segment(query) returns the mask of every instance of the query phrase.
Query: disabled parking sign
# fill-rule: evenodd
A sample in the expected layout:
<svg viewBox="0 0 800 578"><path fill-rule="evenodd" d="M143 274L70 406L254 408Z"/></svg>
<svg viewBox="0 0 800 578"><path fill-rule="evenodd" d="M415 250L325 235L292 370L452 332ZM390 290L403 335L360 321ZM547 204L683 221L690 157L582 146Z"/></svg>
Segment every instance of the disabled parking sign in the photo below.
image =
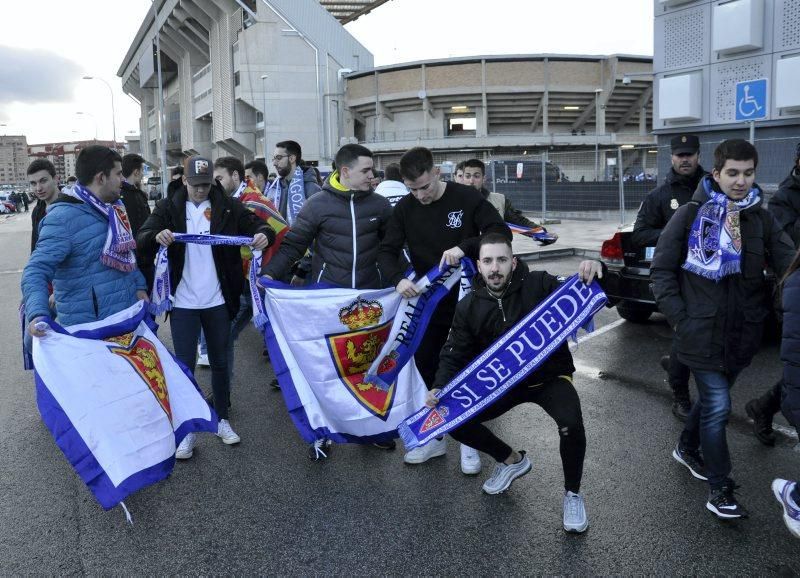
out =
<svg viewBox="0 0 800 578"><path fill-rule="evenodd" d="M767 79L760 79L747 81L736 83L735 114L735 121L750 121L764 119L767 117L768 110L767 93Z"/></svg>

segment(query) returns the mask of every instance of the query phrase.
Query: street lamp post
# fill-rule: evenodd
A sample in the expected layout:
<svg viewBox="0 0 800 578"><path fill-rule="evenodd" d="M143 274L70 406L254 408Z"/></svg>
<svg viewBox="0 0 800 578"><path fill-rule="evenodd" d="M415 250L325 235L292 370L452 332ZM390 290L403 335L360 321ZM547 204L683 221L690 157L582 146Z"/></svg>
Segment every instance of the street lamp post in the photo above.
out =
<svg viewBox="0 0 800 578"><path fill-rule="evenodd" d="M262 113L263 131L263 140L264 162L267 163L267 125L266 121L267 99L266 80L268 79L268 75L265 74L260 77L262 81L263 95L263 109Z"/></svg>
<svg viewBox="0 0 800 578"><path fill-rule="evenodd" d="M112 120L112 129L113 135L114 149L116 152L117 144L116 136L115 117L115 107L113 90L110 84L102 78L90 76L82 76L82 79L87 80L96 80L100 81L108 87L111 98Z"/></svg>
<svg viewBox="0 0 800 578"><path fill-rule="evenodd" d="M94 137L95 143L97 140L97 122L94 116L90 113L82 111L79 111L74 114L81 116L87 116L91 118L94 124Z"/></svg>

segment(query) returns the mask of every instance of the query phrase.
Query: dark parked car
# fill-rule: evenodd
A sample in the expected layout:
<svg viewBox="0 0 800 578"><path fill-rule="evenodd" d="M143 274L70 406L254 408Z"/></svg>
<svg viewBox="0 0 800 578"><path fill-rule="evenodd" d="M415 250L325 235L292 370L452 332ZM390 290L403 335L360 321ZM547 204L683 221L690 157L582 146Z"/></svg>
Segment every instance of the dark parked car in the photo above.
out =
<svg viewBox="0 0 800 578"><path fill-rule="evenodd" d="M611 238L603 242L600 255L602 260L608 268L606 293L611 303L615 303L620 316L630 321L640 323L646 321L652 313L658 311L650 282L650 265L655 247L643 248L635 247L631 240L633 225L627 225L614 234Z"/></svg>

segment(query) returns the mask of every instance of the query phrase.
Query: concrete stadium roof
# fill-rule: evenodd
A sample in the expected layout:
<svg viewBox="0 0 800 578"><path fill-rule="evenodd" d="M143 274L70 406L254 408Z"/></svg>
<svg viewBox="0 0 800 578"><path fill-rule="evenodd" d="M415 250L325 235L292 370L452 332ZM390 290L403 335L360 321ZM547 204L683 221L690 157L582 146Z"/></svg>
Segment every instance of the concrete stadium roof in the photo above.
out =
<svg viewBox="0 0 800 578"><path fill-rule="evenodd" d="M321 5L336 18L343 25L353 21L389 1L390 0L319 0Z"/></svg>

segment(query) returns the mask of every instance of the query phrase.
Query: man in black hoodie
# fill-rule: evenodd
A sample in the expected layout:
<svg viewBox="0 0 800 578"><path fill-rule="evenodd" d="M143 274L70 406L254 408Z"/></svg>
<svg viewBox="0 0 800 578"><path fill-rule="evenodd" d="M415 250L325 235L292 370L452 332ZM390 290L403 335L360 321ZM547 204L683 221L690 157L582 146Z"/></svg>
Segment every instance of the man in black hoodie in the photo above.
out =
<svg viewBox="0 0 800 578"><path fill-rule="evenodd" d="M521 403L536 403L557 423L565 484L563 507L563 521L565 532L581 533L589 526L580 489L586 444L580 401L572 382L572 375L575 370L568 346L565 342L536 370L476 417L450 432L453 438L470 447L490 455L497 462L493 474L483 485L483 491L489 494L498 494L508 489L514 480L530 471L531 463L524 451L515 451L485 426L484 422L496 419ZM480 274L473 282L473 291L457 305L447 341L442 349L433 389L429 394L427 403L431 408L437 404L436 394L462 369L550 295L560 284L559 279L543 271L528 271L527 267L518 265L507 237L492 233L481 237L477 266ZM602 276L602 264L596 261L584 261L579 266L579 277L586 283Z"/></svg>
<svg viewBox="0 0 800 578"><path fill-rule="evenodd" d="M410 298L418 294L414 284L406 277L400 259L406 245L412 266L419 279L435 266L458 265L462 257L477 258L480 235L495 232L511 240L511 233L496 209L475 188L452 182L444 183L439 178L439 169L434 165L432 151L423 147L415 147L405 153L400 162L400 171L405 184L411 193L402 198L395 206L378 254L378 262L384 277L403 297ZM458 292L457 285L437 306L415 354L415 363L428 388L432 387L439 363L439 353L447 338L453 318ZM446 454L446 441L442 438L410 451L404 457L405 463L418 464ZM477 474L480 470L480 461L475 451L464 445L461 449L461 469L466 474Z"/></svg>
<svg viewBox="0 0 800 578"><path fill-rule="evenodd" d="M633 243L640 248L654 248L663 229L677 209L690 201L701 179L706 173L699 163L699 138L691 134L680 134L671 139L671 160L672 166L663 184L650 192L640 206L634 226L632 236ZM685 421L691 409L691 401L689 391L690 370L678 360L674 339L670 355L662 357L661 364L668 374L669 383L673 391L672 413L681 421Z"/></svg>

